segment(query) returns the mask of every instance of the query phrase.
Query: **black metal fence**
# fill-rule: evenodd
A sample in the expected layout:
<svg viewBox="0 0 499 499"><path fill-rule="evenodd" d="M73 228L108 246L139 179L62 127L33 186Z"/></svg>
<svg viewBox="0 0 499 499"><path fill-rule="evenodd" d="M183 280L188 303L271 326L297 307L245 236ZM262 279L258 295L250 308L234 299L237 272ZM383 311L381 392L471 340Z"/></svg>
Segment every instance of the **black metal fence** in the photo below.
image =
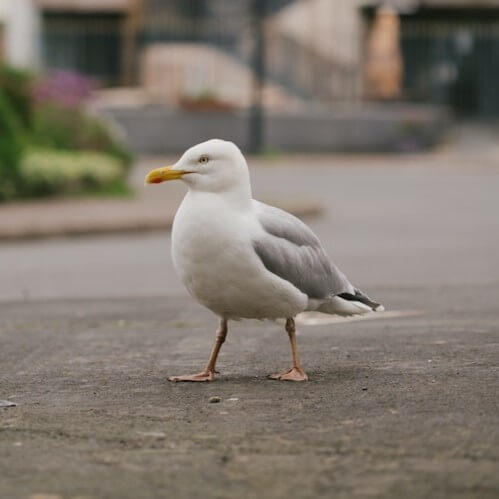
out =
<svg viewBox="0 0 499 499"><path fill-rule="evenodd" d="M46 12L42 18L42 56L44 65L48 68L69 69L91 76L105 86L120 84L123 70L122 46L123 42L122 24L124 15L116 14L52 12Z"/></svg>
<svg viewBox="0 0 499 499"><path fill-rule="evenodd" d="M295 2L291 0L144 0L139 27L135 34L137 51L129 56L136 58L132 63L138 72L141 53L152 44L173 42L204 43L216 48L254 73L265 72L265 79L297 98L310 103L315 102L324 104L358 98L360 69L358 64L349 64L325 55L313 47L279 30L272 30L272 17ZM124 40L124 15L60 12L48 12L43 17L43 32L42 49L45 65L50 68L69 68L93 75L105 85L116 85L123 81L124 58L122 51ZM258 47L261 30L263 47ZM314 30L313 25L306 25L309 32Z"/></svg>
<svg viewBox="0 0 499 499"><path fill-rule="evenodd" d="M404 59L404 95L406 99L418 102L431 102L449 107L462 116L480 116L487 117L499 115L499 21L459 21L449 22L422 20L413 22L406 22L403 28L401 41Z"/></svg>
<svg viewBox="0 0 499 499"><path fill-rule="evenodd" d="M253 107L257 106L262 93L258 83L264 81L273 85L292 99L296 99L310 107L334 109L346 103L358 103L368 94L363 86L366 60L363 50L375 9L358 10L358 16L368 22L338 38L338 44L359 44L359 56L349 60L328 54L284 30L273 29L272 24L278 14L295 5L313 3L296 0L144 0L135 32L126 31L126 13L112 14L61 12L44 13L42 48L45 65L50 68L70 68L92 75L106 85L130 84L130 78L124 78L125 68L133 68L137 84L142 54L153 44L177 42L206 45L216 49L243 68L254 81ZM447 106L461 116L499 116L499 9L453 9L421 9L401 16L401 48L403 59L402 100ZM312 33L316 27L306 15L301 23Z"/></svg>

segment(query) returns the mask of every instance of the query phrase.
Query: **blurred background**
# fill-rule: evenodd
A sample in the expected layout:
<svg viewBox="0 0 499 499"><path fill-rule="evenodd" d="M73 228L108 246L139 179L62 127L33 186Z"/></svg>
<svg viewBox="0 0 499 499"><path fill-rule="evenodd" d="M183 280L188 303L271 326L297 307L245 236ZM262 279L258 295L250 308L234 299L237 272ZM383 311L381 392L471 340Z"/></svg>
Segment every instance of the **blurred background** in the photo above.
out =
<svg viewBox="0 0 499 499"><path fill-rule="evenodd" d="M456 498L497 499L498 483L499 235L499 0L0 0L0 497L40 499L183 497L241 497ZM171 263L169 229L186 189L181 181L143 187L148 170L173 163L186 148L212 137L232 140L244 150L250 169L254 197L300 216L318 235L329 255L355 285L385 306L387 312L332 325L338 318L323 316L317 324L299 322L300 354L313 382L297 386L267 383L262 375L287 366L289 352L282 327L272 322L234 321L220 360L222 378L208 387L167 384L166 377L202 367L212 342L217 319L188 296Z"/></svg>
<svg viewBox="0 0 499 499"><path fill-rule="evenodd" d="M256 152L270 149L324 151L418 150L438 143L448 118L489 119L498 116L497 67L499 3L489 0L394 0L387 2L356 0L209 0L1 0L0 5L1 30L0 51L4 63L50 79L43 85L39 82L34 86L37 100L60 99L59 104L76 105L78 99L113 117L128 134L128 143L135 152L148 153L179 151L213 133L236 141L247 149Z"/></svg>
<svg viewBox="0 0 499 499"><path fill-rule="evenodd" d="M396 281L429 278L407 268L399 255L386 250L409 245L408 236L437 245L435 231L444 230L448 246L455 250L455 240L447 231L473 216L469 210L458 216L452 184L466 185L458 176L478 173L477 167L497 167L496 120L499 115L499 1L489 0L237 0L0 0L0 235L5 297L66 296L70 289L77 294L120 294L129 290L156 293L165 291L164 277L179 291L172 269L155 272L165 252L164 237L137 233L157 229L167 230L184 192L182 184L144 190L141 182L147 169L171 162L193 144L214 137L235 141L250 157L255 195L309 220L326 241L340 262L352 260L351 248L337 243L332 237L353 237L340 231L352 220L366 239L356 244L372 244L373 230L384 233L386 246L378 256L396 270ZM137 251L158 258L140 262L130 254L120 269L121 284L106 274L109 264L95 275L100 254L116 265L118 248L135 246ZM433 192L439 183L430 177L409 180L407 175L440 175L447 167L450 174L433 200L427 198L424 214L416 192ZM481 212L495 209L477 188L475 209ZM30 270L16 257L21 250L35 256ZM54 241L47 237L85 235L88 239ZM438 223L438 212L446 220L427 231L422 220ZM449 280L457 277L455 266L447 259ZM365 265L363 276L373 275L373 269ZM350 267L357 269L364 264L355 260ZM105 234L107 238L91 239L95 234ZM431 253L435 266L441 257ZM49 252L41 263L42 248ZM74 280L65 278L74 271Z"/></svg>

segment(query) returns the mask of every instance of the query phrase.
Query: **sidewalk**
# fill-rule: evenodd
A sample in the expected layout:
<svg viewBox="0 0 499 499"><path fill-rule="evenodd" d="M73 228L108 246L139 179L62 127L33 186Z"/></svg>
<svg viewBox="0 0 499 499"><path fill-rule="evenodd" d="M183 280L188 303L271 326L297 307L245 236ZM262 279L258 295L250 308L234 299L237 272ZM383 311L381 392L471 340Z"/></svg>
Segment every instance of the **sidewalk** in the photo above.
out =
<svg viewBox="0 0 499 499"><path fill-rule="evenodd" d="M170 228L177 208L185 192L185 186L180 182L172 182L167 185L143 187L143 178L150 169L174 162L177 156L167 157L140 157L130 176L130 183L136 195L128 199L103 199L93 198L53 199L0 205L0 241L107 233L165 230ZM498 128L479 124L459 124L454 127L446 142L431 152L415 154L380 154L360 155L350 154L282 155L272 159L259 157L250 159L253 178L265 184L260 177L265 176L265 169L286 167L305 168L311 164L327 167L344 166L356 166L367 167L380 164L401 168L418 164L435 170L444 167L452 169L463 167L484 168L495 168L499 166ZM310 217L320 214L323 209L320 203L310 197L302 198L300 186L288 186L285 175L282 181L284 188L277 192L271 191L261 200L286 210L299 217Z"/></svg>
<svg viewBox="0 0 499 499"><path fill-rule="evenodd" d="M143 178L148 170L164 164L165 158L139 159L130 176L130 182L136 196L128 199L102 199L96 198L56 199L11 203L0 206L0 241L30 239L50 237L84 235L106 233L133 232L170 229L175 213L185 193L185 187L180 183L171 183L167 186L143 186ZM316 201L304 199L295 200L275 198L263 200L290 212L299 217L314 216L321 212L321 207Z"/></svg>

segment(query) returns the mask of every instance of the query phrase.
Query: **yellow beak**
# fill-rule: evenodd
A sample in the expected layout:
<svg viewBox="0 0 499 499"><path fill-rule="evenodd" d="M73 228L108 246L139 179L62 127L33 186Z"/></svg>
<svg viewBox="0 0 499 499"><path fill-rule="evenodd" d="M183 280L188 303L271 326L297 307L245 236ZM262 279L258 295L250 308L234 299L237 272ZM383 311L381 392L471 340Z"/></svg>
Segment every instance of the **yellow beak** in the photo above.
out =
<svg viewBox="0 0 499 499"><path fill-rule="evenodd" d="M172 180L179 179L185 174L189 171L172 169L172 165L151 170L146 176L144 182L145 185L150 184L154 184L162 182Z"/></svg>

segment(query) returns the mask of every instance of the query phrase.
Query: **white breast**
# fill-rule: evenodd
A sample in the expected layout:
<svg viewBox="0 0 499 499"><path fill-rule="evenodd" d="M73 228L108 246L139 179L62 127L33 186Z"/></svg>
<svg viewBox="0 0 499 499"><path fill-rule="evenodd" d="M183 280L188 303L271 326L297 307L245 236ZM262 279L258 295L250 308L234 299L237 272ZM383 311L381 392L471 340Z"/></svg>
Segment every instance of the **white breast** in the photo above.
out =
<svg viewBox="0 0 499 499"><path fill-rule="evenodd" d="M234 211L219 195L189 192L178 211L174 221L172 233L172 252L174 265L186 287L194 298L220 316L228 318L266 318L291 317L306 309L308 298L290 283L267 271L253 249L250 235L261 229L257 220L252 211Z"/></svg>

